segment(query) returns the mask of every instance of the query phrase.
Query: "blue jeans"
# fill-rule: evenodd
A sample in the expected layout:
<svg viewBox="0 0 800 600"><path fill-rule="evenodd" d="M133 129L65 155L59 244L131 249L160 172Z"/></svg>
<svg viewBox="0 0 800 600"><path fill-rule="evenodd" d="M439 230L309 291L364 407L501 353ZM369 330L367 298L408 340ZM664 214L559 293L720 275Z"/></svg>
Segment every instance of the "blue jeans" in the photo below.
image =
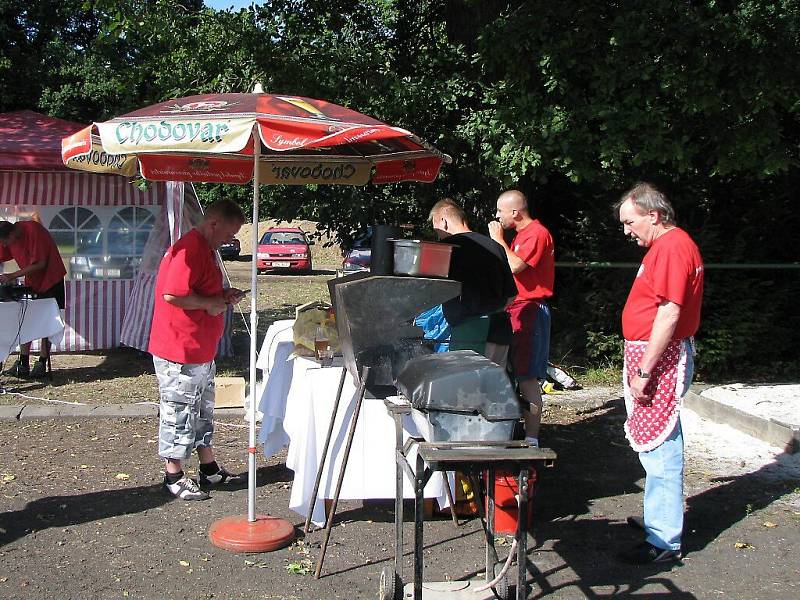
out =
<svg viewBox="0 0 800 600"><path fill-rule="evenodd" d="M684 513L683 482L684 459L683 454L683 440L680 419L670 436L659 446L651 451L639 453L640 461L646 473L644 500L644 522L647 542L662 549L680 550ZM684 387L680 392L681 398L688 391L694 371L694 364L691 348L687 340L687 361Z"/></svg>

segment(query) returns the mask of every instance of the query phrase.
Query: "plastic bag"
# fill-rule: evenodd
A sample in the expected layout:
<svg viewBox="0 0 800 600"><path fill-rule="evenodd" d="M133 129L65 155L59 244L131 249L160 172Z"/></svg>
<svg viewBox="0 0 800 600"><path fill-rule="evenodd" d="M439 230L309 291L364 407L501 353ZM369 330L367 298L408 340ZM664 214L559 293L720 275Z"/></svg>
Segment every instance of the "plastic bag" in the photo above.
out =
<svg viewBox="0 0 800 600"><path fill-rule="evenodd" d="M434 346L434 350L436 353L448 351L451 334L451 327L444 316L441 303L440 304L416 316L414 320L414 324L423 329L425 339L437 342Z"/></svg>
<svg viewBox="0 0 800 600"><path fill-rule="evenodd" d="M327 338L331 350L335 353L340 352L340 347L335 319L331 306L326 303L316 301L297 307L295 322L293 326L293 339L296 349L303 348L313 354L315 350L315 340L321 335Z"/></svg>

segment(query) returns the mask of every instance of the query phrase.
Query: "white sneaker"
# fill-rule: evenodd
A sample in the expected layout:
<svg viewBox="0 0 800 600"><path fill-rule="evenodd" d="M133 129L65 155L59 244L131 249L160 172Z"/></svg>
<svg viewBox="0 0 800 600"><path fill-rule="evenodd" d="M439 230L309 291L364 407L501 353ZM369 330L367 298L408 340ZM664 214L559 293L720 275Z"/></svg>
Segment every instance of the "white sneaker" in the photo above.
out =
<svg viewBox="0 0 800 600"><path fill-rule="evenodd" d="M165 476L164 487L166 491L177 498L184 500L205 500L210 498L210 495L200 489L195 481L185 475L173 484L168 483Z"/></svg>
<svg viewBox="0 0 800 600"><path fill-rule="evenodd" d="M246 481L244 476L231 474L224 467L220 467L216 474L207 475L200 471L199 478L199 484L205 486L223 484L241 485Z"/></svg>

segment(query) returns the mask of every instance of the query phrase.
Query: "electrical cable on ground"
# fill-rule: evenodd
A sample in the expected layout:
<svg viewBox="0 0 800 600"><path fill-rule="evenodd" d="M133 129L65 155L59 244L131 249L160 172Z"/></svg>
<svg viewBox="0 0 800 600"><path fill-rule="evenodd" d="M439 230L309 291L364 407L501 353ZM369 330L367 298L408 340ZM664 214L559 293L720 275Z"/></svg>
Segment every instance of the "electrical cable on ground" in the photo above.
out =
<svg viewBox="0 0 800 600"><path fill-rule="evenodd" d="M472 590L475 593L485 591L497 585L498 582L504 577L511 565L515 552L518 540L514 539L507 558L501 571L494 579Z"/></svg>
<svg viewBox="0 0 800 600"><path fill-rule="evenodd" d="M86 406L86 404L81 402L75 401L67 401L31 396L18 392L8 391L7 389L3 389L0 391L0 395L12 395L31 400L38 400L46 402L74 405Z"/></svg>

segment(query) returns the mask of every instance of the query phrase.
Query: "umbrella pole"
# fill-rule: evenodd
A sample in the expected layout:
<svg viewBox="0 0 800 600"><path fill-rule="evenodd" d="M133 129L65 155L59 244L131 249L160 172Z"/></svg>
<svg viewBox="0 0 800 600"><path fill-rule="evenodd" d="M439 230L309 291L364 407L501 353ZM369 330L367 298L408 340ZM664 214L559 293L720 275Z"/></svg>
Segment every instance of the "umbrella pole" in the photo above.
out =
<svg viewBox="0 0 800 600"><path fill-rule="evenodd" d="M291 543L295 536L293 525L285 520L263 515L256 515L255 508L256 478L256 354L257 332L257 262L259 191L260 180L259 173L259 160L261 148L257 123L253 130L254 147L253 208L253 230L252 237L253 245L251 265L251 330L249 376L250 388L248 460L248 514L223 518L213 523L209 529L209 538L214 545L233 552L265 552L279 549Z"/></svg>
<svg viewBox="0 0 800 600"><path fill-rule="evenodd" d="M260 186L259 163L261 146L257 123L253 129L254 151L253 200L252 254L251 259L251 313L250 317L251 329L249 375L250 395L251 395L249 422L248 468L248 521L253 523L256 519L255 506L256 479L256 379L257 311L257 263L259 211L259 190Z"/></svg>

